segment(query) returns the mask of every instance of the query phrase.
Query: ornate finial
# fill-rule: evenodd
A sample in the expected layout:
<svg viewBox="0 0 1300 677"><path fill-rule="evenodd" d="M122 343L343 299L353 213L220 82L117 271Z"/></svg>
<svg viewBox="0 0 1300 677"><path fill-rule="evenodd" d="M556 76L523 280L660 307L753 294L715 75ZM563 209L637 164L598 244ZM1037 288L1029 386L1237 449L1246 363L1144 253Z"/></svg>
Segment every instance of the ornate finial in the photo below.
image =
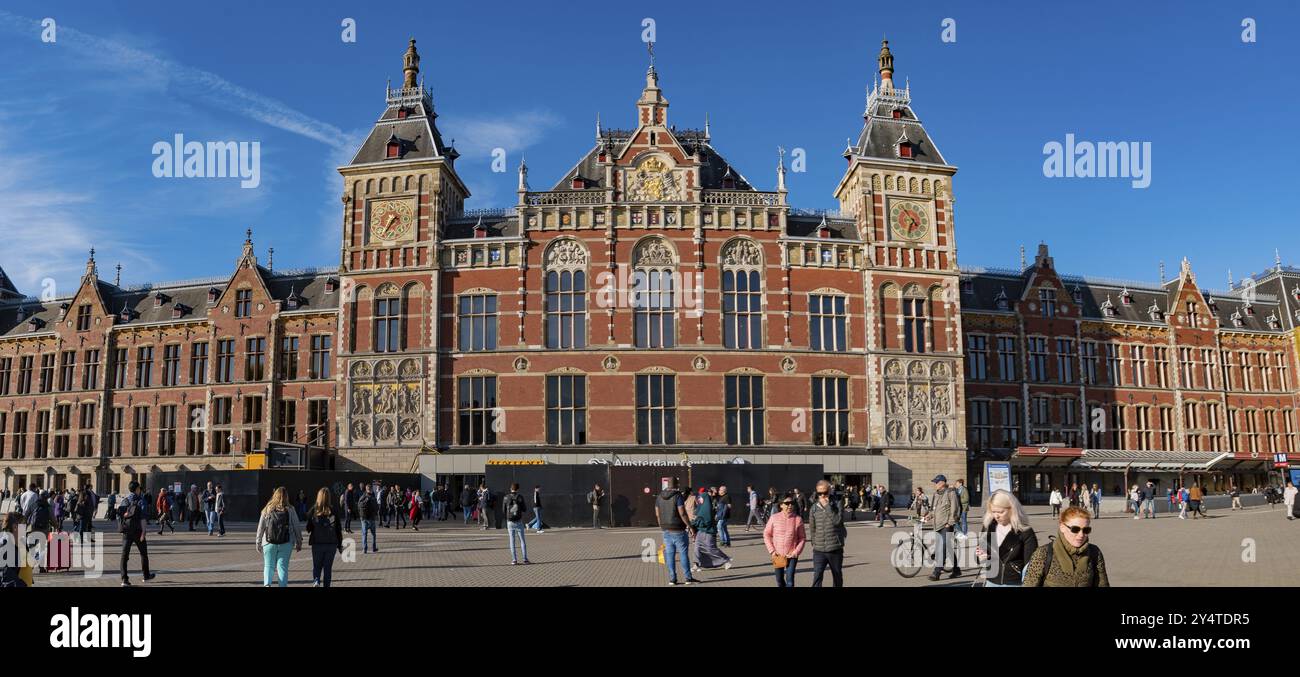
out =
<svg viewBox="0 0 1300 677"><path fill-rule="evenodd" d="M122 266L119 261L115 267L116 272L115 277L114 284L117 288L121 286L121 276Z"/></svg>
<svg viewBox="0 0 1300 677"><path fill-rule="evenodd" d="M882 46L878 58L879 73L882 81L881 86L882 90L893 90L892 78L894 70L894 63L892 54L889 49L887 39L882 39Z"/></svg>
<svg viewBox="0 0 1300 677"><path fill-rule="evenodd" d="M706 110L705 116L704 133L705 140L708 141L710 138L710 126L709 115Z"/></svg>
<svg viewBox="0 0 1300 677"><path fill-rule="evenodd" d="M778 163L778 191L786 191L785 179L786 171L784 165L784 157L785 151L783 147L778 146L778 154L779 158Z"/></svg>
<svg viewBox="0 0 1300 677"><path fill-rule="evenodd" d="M241 256L237 264L238 267L252 266L256 264L255 254L251 237L251 228L246 229L246 239L243 245Z"/></svg>
<svg viewBox="0 0 1300 677"><path fill-rule="evenodd" d="M86 266L85 273L85 277L92 277L97 275L97 268L95 260L95 250L92 246L89 251L89 257Z"/></svg>
<svg viewBox="0 0 1300 677"><path fill-rule="evenodd" d="M1020 245L1019 250L1020 270L1023 271L1027 268L1026 264L1025 249L1024 245Z"/></svg>
<svg viewBox="0 0 1300 677"><path fill-rule="evenodd" d="M527 177L528 170L524 158L521 153L521 160L518 169L518 186L517 190L522 192L528 190Z"/></svg>
<svg viewBox="0 0 1300 677"><path fill-rule="evenodd" d="M1282 268L1282 260L1280 256L1280 253L1279 249L1275 248L1275 265L1277 270L1280 271Z"/></svg>
<svg viewBox="0 0 1300 677"><path fill-rule="evenodd" d="M1180 277L1191 280L1192 282L1196 281L1194 275L1191 269L1191 265L1189 260L1187 257L1183 257L1181 265Z"/></svg>
<svg viewBox="0 0 1300 677"><path fill-rule="evenodd" d="M1165 264L1163 260L1159 262L1159 272L1160 284L1165 285L1166 279Z"/></svg>
<svg viewBox="0 0 1300 677"><path fill-rule="evenodd" d="M273 260L274 248L269 246L268 251L268 267L267 265L268 270L273 270Z"/></svg>
<svg viewBox="0 0 1300 677"><path fill-rule="evenodd" d="M596 138L598 142L601 138L601 127L600 114L598 111L596 118Z"/></svg>
<svg viewBox="0 0 1300 677"><path fill-rule="evenodd" d="M420 58L415 46L416 40L411 38L407 49L403 57L404 83L404 88L413 88L417 86L417 81L416 77L419 72L419 64Z"/></svg>
<svg viewBox="0 0 1300 677"><path fill-rule="evenodd" d="M246 239L245 244L251 244L252 240L251 239L251 227L246 229Z"/></svg>
<svg viewBox="0 0 1300 677"><path fill-rule="evenodd" d="M649 71L654 73L655 67L654 41L647 41L647 47L649 59Z"/></svg>
<svg viewBox="0 0 1300 677"><path fill-rule="evenodd" d="M1228 288L1229 290L1233 289L1235 285L1234 282L1232 273L1230 267L1228 270Z"/></svg>

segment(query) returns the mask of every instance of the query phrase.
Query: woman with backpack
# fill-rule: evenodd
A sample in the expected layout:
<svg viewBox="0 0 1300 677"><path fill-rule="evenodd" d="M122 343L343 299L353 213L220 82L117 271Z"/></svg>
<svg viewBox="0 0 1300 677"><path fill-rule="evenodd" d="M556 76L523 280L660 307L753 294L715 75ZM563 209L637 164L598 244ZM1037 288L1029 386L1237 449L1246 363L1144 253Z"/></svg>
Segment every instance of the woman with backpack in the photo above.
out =
<svg viewBox="0 0 1300 677"><path fill-rule="evenodd" d="M342 537L342 526L337 514L333 507L333 501L330 490L326 487L321 487L318 492L315 504L308 513L306 523L313 560L312 571L313 587L331 587L332 568L336 551L341 554L343 550Z"/></svg>
<svg viewBox="0 0 1300 677"><path fill-rule="evenodd" d="M270 587L273 565L276 569L280 587L286 587L291 548L301 551L302 540L300 523L295 512L289 502L287 490L282 486L275 489L271 498L261 511L255 538L258 551L264 555L264 587Z"/></svg>
<svg viewBox="0 0 1300 677"><path fill-rule="evenodd" d="M1030 587L1110 587L1104 561L1100 548L1089 542L1091 530L1091 517L1087 511L1077 507L1070 507L1062 512L1059 521L1058 533L1048 544L1040 546L1031 557L1024 571L1023 586Z"/></svg>
<svg viewBox="0 0 1300 677"><path fill-rule="evenodd" d="M409 503L408 509L411 522L411 526L414 531L418 531L418 524L424 511L422 497L419 489L411 491L408 501Z"/></svg>

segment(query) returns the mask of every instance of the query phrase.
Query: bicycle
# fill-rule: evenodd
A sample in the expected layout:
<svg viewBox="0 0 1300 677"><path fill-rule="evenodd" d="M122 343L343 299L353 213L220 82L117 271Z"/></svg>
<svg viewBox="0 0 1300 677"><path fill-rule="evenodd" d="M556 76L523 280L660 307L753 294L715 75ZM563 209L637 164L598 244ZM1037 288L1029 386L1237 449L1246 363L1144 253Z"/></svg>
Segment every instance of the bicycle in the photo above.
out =
<svg viewBox="0 0 1300 677"><path fill-rule="evenodd" d="M901 536L891 552L890 557L891 564L898 574L905 578L912 578L920 573L925 562L933 559L935 554L934 549L927 545L924 536L924 532L929 531L933 532L932 528L926 529L926 521L920 521L913 516L908 516L907 521L912 527L912 531Z"/></svg>

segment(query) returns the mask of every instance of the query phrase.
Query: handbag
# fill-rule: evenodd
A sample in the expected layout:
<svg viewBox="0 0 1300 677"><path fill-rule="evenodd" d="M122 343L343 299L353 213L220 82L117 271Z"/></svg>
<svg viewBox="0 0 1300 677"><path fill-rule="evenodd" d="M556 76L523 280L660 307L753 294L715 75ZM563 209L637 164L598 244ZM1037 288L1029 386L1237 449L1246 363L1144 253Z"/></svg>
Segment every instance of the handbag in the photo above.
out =
<svg viewBox="0 0 1300 677"><path fill-rule="evenodd" d="M788 563L788 559L786 556L779 554L772 554L772 564L775 569L783 569L787 567Z"/></svg>

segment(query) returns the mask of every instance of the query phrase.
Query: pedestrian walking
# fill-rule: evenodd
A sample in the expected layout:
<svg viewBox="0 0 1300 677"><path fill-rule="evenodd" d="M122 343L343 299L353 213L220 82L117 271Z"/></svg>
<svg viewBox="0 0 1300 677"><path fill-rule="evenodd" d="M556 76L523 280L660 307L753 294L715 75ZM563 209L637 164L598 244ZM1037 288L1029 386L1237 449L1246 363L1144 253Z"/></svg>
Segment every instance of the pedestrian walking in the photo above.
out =
<svg viewBox="0 0 1300 677"><path fill-rule="evenodd" d="M342 527L330 490L326 487L322 487L317 491L316 501L307 514L306 529L312 554L312 573L313 587L331 587L332 569L336 553L343 553Z"/></svg>
<svg viewBox="0 0 1300 677"><path fill-rule="evenodd" d="M344 521L344 529L348 534L352 533L351 525L354 513L354 507L358 499L354 492L354 488L352 483L348 483L346 489L339 498L339 508ZM361 492L364 493L364 487Z"/></svg>
<svg viewBox="0 0 1300 677"><path fill-rule="evenodd" d="M693 524L695 533L697 559L693 571L721 568L730 570L732 563L731 559L718 546L718 530L714 498L702 487Z"/></svg>
<svg viewBox="0 0 1300 677"><path fill-rule="evenodd" d="M461 493L460 502L462 508L464 519L464 525L469 525L475 502L475 495L468 484L465 484Z"/></svg>
<svg viewBox="0 0 1300 677"><path fill-rule="evenodd" d="M930 512L930 507L929 500L924 491L923 487L917 486L912 498L912 510L917 520L922 521L926 520Z"/></svg>
<svg viewBox="0 0 1300 677"><path fill-rule="evenodd" d="M1134 515L1134 519L1140 519L1141 511L1142 493L1139 485L1136 484L1132 486L1129 492L1129 503L1131 504Z"/></svg>
<svg viewBox="0 0 1300 677"><path fill-rule="evenodd" d="M195 523L199 517L200 513L200 495L197 484L191 484L190 489L186 496L186 505L188 516L189 531L195 531Z"/></svg>
<svg viewBox="0 0 1300 677"><path fill-rule="evenodd" d="M515 538L518 537L520 552L523 564L530 564L527 554L526 539L526 526L523 518L527 512L527 506L524 498L519 492L519 483L512 483L509 492L503 497L503 506L506 519L510 553L512 566L519 564L519 559L516 551Z"/></svg>
<svg viewBox="0 0 1300 677"><path fill-rule="evenodd" d="M272 570L275 569L279 587L287 587L289 562L293 550L301 551L302 539L301 534L302 530L296 514L289 502L287 490L282 485L274 490L271 498L261 511L255 537L257 548L263 556L264 587L270 587L272 578Z"/></svg>
<svg viewBox="0 0 1300 677"><path fill-rule="evenodd" d="M936 534L936 551L934 572L928 577L932 581L938 581L946 566L950 555L953 565L949 579L958 578L961 574L953 536L960 509L960 504L955 491L947 485L946 476L939 474L931 480L935 486L935 492L932 502L930 519L933 523Z"/></svg>
<svg viewBox="0 0 1300 677"><path fill-rule="evenodd" d="M217 525L215 503L216 505L216 493L214 483L209 480L205 489L202 494L202 501L205 519L207 520L207 529L209 537L215 534ZM288 505L286 496L286 506Z"/></svg>
<svg viewBox="0 0 1300 677"><path fill-rule="evenodd" d="M1097 519L1100 515L1101 492L1098 484L1093 484L1090 495L1092 515Z"/></svg>
<svg viewBox="0 0 1300 677"><path fill-rule="evenodd" d="M359 489L356 501L356 513L361 523L363 550L363 555L372 552L378 553L376 521L378 513L378 500L374 494L364 486Z"/></svg>
<svg viewBox="0 0 1300 677"><path fill-rule="evenodd" d="M731 547L731 542L730 535L727 527L731 516L732 505L730 496L725 485L719 485L716 501L717 527L717 532L719 544L723 547Z"/></svg>
<svg viewBox="0 0 1300 677"><path fill-rule="evenodd" d="M406 528L408 511L407 506L407 496L403 489L398 485L394 485L389 488L389 510L393 523L399 528Z"/></svg>
<svg viewBox="0 0 1300 677"><path fill-rule="evenodd" d="M891 526L897 527L897 519L892 516L891 512L892 508L893 496L884 485L878 485L873 492L873 499L875 506L875 512L877 516L877 528L882 528L884 520L887 519L891 521Z"/></svg>
<svg viewBox="0 0 1300 677"><path fill-rule="evenodd" d="M422 496L419 489L412 490L408 500L409 504L408 509L413 531L418 531L418 524L422 516L424 510Z"/></svg>
<svg viewBox="0 0 1300 677"><path fill-rule="evenodd" d="M83 488L80 493L77 504L77 529L80 534L84 534L89 531L93 531L93 521L95 506L93 495L88 488Z"/></svg>
<svg viewBox="0 0 1300 677"><path fill-rule="evenodd" d="M1288 520L1294 520L1294 508L1296 501L1297 489L1294 485L1293 481L1288 479L1283 492L1283 502L1285 506L1285 513Z"/></svg>
<svg viewBox="0 0 1300 677"><path fill-rule="evenodd" d="M747 501L748 513L746 521L745 530L747 532L751 531L752 525L757 523L761 530L764 523L759 496L752 485L746 485Z"/></svg>
<svg viewBox="0 0 1300 677"><path fill-rule="evenodd" d="M843 510L840 504L830 497L830 482L823 480L817 483L815 499L811 506L807 531L812 544L814 569L812 587L817 588L822 587L824 570L829 566L832 576L834 588L843 587L843 568L844 550L847 532L844 522Z"/></svg>
<svg viewBox="0 0 1300 677"><path fill-rule="evenodd" d="M1148 480L1142 492L1143 504L1143 513L1150 516L1148 517L1154 520L1156 512L1156 503L1157 491L1153 481Z"/></svg>
<svg viewBox="0 0 1300 677"><path fill-rule="evenodd" d="M667 567L670 587L680 584L686 585L700 582L692 576L690 560L688 553L689 541L689 522L680 488L679 478L673 478L670 486L665 486L656 498L655 515L662 534L663 561ZM679 582L677 569L679 563L683 580Z"/></svg>
<svg viewBox="0 0 1300 677"><path fill-rule="evenodd" d="M478 499L478 520L482 530L487 530L492 523L490 517L490 513L494 505L495 499L487 485L481 483Z"/></svg>
<svg viewBox="0 0 1300 677"><path fill-rule="evenodd" d="M534 515L533 519L527 526L533 528L538 535L544 533L544 524L542 516L542 497L540 485L535 485L533 492L533 511Z"/></svg>
<svg viewBox="0 0 1300 677"><path fill-rule="evenodd" d="M1008 491L999 489L990 496L975 554L980 560L985 587L1021 587L1027 563L1038 547L1038 541L1020 502Z"/></svg>
<svg viewBox="0 0 1300 677"><path fill-rule="evenodd" d="M860 504L860 494L857 487L850 485L847 490L846 499L850 521L856 521L856 512Z"/></svg>
<svg viewBox="0 0 1300 677"><path fill-rule="evenodd" d="M163 535L164 529L170 528L173 534L175 529L172 517L172 503L173 497L169 489L163 488L159 493L157 499L156 507L159 517L159 528L158 535Z"/></svg>
<svg viewBox="0 0 1300 677"><path fill-rule="evenodd" d="M771 558L778 587L794 587L798 559L806 543L806 533L803 521L796 511L797 507L793 495L787 495L779 501L780 512L771 516L764 527L764 544Z"/></svg>
<svg viewBox="0 0 1300 677"><path fill-rule="evenodd" d="M121 586L129 587L128 565L130 550L133 545L137 548L141 559L142 580L149 581L157 576L150 571L144 525L144 520L148 505L144 498L139 482L131 481L128 486L129 492L118 508L119 528L122 538L122 545L120 559Z"/></svg>
<svg viewBox="0 0 1300 677"><path fill-rule="evenodd" d="M1024 587L1109 587L1104 558L1099 548L1090 542L1091 520L1087 512L1078 508L1068 508L1060 515L1058 533L1048 544L1040 546L1031 557L1024 574Z"/></svg>
<svg viewBox="0 0 1300 677"><path fill-rule="evenodd" d="M960 513L958 519L957 526L959 533L964 534L968 533L968 515L970 507L970 497L969 490L966 488L964 479L957 479L955 489L959 501Z"/></svg>
<svg viewBox="0 0 1300 677"><path fill-rule="evenodd" d="M1173 497L1174 502L1179 506L1179 519L1186 519L1188 503L1188 491L1186 487L1181 487L1174 492Z"/></svg>
<svg viewBox="0 0 1300 677"><path fill-rule="evenodd" d="M219 536L223 538L226 533L226 529L224 521L224 516L227 508L224 490L221 484L216 484L215 489L214 512L217 523Z"/></svg>
<svg viewBox="0 0 1300 677"><path fill-rule="evenodd" d="M1059 516L1061 510L1063 498L1059 489L1053 488L1049 497L1049 504L1052 508L1053 514L1054 517Z"/></svg>
<svg viewBox="0 0 1300 677"><path fill-rule="evenodd" d="M21 558L4 557L0 559L0 589L9 588L22 588L34 586L33 572L31 567L23 564ZM20 552L19 548L25 548L26 544L22 543L18 533L18 528L24 521L22 514L15 511L5 513L0 521L0 552L6 553L13 552Z"/></svg>
<svg viewBox="0 0 1300 677"><path fill-rule="evenodd" d="M592 509L592 525L594 529L598 529L602 528L599 520L600 506L605 494L600 485L596 483L592 491L588 492L587 497L587 502Z"/></svg>
<svg viewBox="0 0 1300 677"><path fill-rule="evenodd" d="M1234 484L1230 485L1229 494L1232 500L1231 506L1231 510L1236 510L1243 509L1240 498L1240 489Z"/></svg>
<svg viewBox="0 0 1300 677"><path fill-rule="evenodd" d="M1187 499L1187 510L1191 511L1193 520L1200 518L1200 510L1203 498L1203 491L1197 482L1194 482L1191 488L1187 490L1186 501Z"/></svg>
<svg viewBox="0 0 1300 677"><path fill-rule="evenodd" d="M688 559L693 564L698 561L698 544L696 530L694 526L699 502L698 494L690 493L689 487L683 495L684 506L687 516L689 546L688 547Z"/></svg>

